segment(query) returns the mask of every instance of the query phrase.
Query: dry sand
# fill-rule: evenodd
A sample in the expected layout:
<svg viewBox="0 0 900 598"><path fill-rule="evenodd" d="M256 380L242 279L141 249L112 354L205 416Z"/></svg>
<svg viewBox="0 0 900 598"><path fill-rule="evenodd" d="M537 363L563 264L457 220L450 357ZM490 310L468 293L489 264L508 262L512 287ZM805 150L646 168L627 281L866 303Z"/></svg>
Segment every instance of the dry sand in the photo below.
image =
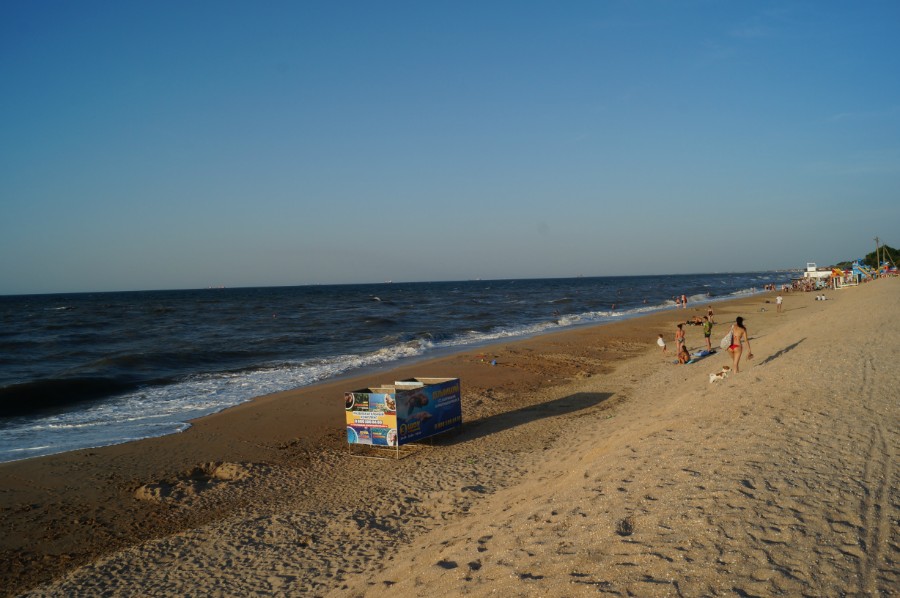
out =
<svg viewBox="0 0 900 598"><path fill-rule="evenodd" d="M496 368L470 352L393 371L266 397L202 420L180 435L0 466L0 586L9 595L332 595L336 596L433 595L571 596L603 594L645 596L893 595L898 590L898 435L900 279L891 279L828 294L830 301L816 302L812 293L787 295L784 314L775 314L773 297L759 296L715 306L719 322L745 316L756 358L726 380L710 383L708 376L730 361L722 351L691 366L671 365L674 324L702 306L495 346L483 352ZM351 458L343 438L343 391L413 375L461 377L465 428L399 461ZM669 339L670 355L663 358L654 342L660 331ZM691 350L702 345L700 328L686 327ZM727 329L720 323L713 334L717 340Z"/></svg>

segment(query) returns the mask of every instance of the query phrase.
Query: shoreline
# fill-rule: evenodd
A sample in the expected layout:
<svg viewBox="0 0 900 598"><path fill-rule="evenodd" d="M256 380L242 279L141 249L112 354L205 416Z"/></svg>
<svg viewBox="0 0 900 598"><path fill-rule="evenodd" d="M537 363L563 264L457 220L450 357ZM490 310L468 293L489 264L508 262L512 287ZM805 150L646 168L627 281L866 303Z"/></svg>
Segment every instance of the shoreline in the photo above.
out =
<svg viewBox="0 0 900 598"><path fill-rule="evenodd" d="M195 421L192 428L182 433L105 447L0 464L0 497L7 538L2 540L3 584L14 595L97 559L104 560L149 545L191 536L251 512L272 514L290 506L290 513L308 513L292 524L293 533L316 535L306 545L322 548L323 538L314 531L345 519L328 511L371 502L389 508L360 488L344 497L348 480L369 479L373 470L384 475L398 467L415 477L415 464L440 459L468 461L473 450L492 474L492 482L475 470L483 491L457 496L429 478L421 481L423 487L434 486L431 507L394 530L397 538L409 537L410 529L423 531L434 513L451 521L461 506L471 510L495 493L514 485L524 469L538 467L543 452L554 447L560 431L557 421L580 413L616 410L629 403L633 376L626 365L656 364L669 377L692 372L670 365L657 354L656 333L671 339L675 322L706 309L706 301L675 313L669 310L612 323L566 330L464 351L449 356L261 397ZM459 377L462 381L464 429L458 437L434 442L436 446L396 464L353 459L347 455L343 409L338 407L345 391L411 376ZM771 294L764 293L717 303L714 340L724 332L721 322L743 312L756 339L755 319L770 320L775 311L757 312ZM484 456L476 446L486 438L497 441L511 435L516 458L505 455ZM374 479L366 483L390 495L397 492L390 480ZM518 438L534 419L547 429L527 438ZM698 347L703 333L688 325L688 346ZM329 576L323 572L320 580L305 588L325 592ZM491 366L477 360L478 353L490 353L499 366ZM607 380L616 384L600 392L584 390ZM346 546L339 544L328 553L339 562ZM337 538L360 531L340 529L327 532ZM365 560L354 565L362 571L373 564ZM385 545L395 546L399 539L383 539ZM703 365L704 371L713 367L709 358ZM350 576L350 568L333 579ZM813 301L807 293L798 298Z"/></svg>
<svg viewBox="0 0 900 598"><path fill-rule="evenodd" d="M153 435L114 441L110 443L68 448L54 452L34 454L1 461L0 465L78 451L103 449L112 446L180 434L191 428L197 420L212 416L270 395L296 391L324 384L367 377L386 370L405 369L420 364L452 357L461 353L488 350L494 345L526 341L548 335L622 323L633 319L659 315L665 313L677 314L683 309L672 305L657 305L650 307L639 306L618 313L614 316L602 316L597 320L563 324L557 323L536 323L531 327L541 327L540 330L497 337L468 344L445 346L431 349L420 355L400 358L396 360L363 366L307 385L250 397L237 403L218 408L210 413L178 422L179 429ZM767 291L748 288L720 297L709 297L704 300L694 300L688 309L696 312L698 305L705 307L765 295ZM580 319L586 314L570 314L562 319Z"/></svg>

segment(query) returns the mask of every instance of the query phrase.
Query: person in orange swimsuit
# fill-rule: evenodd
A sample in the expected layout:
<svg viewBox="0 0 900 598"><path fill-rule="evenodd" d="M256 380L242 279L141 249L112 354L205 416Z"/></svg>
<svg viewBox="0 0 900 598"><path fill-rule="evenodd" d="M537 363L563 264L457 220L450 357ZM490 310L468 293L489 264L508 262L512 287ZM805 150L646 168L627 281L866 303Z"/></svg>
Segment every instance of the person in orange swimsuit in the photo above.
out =
<svg viewBox="0 0 900 598"><path fill-rule="evenodd" d="M743 323L743 317L737 317L734 325L732 329L733 335L732 343L727 350L732 354L733 360L732 372L739 373L739 363L742 353L742 343L746 342L748 350L748 359L752 359L753 356L749 341L749 335L747 330Z"/></svg>

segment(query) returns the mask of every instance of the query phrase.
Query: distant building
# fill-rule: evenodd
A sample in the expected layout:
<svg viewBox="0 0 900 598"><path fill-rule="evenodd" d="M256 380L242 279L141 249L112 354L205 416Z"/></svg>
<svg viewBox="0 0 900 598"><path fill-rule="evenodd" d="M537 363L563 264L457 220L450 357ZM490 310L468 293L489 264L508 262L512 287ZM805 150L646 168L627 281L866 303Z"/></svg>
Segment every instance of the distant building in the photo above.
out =
<svg viewBox="0 0 900 598"><path fill-rule="evenodd" d="M806 270L803 274L803 278L808 279L827 279L832 275L832 268L817 268L816 263L810 263L812 262L806 264Z"/></svg>

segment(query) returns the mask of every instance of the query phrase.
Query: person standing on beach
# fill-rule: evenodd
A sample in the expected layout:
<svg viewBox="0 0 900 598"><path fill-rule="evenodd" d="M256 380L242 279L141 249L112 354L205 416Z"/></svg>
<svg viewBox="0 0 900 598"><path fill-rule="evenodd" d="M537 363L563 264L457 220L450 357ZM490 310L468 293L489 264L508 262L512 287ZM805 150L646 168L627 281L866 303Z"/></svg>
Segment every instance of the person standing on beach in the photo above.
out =
<svg viewBox="0 0 900 598"><path fill-rule="evenodd" d="M783 297L779 294L776 298L777 313L781 313L782 309Z"/></svg>
<svg viewBox="0 0 900 598"><path fill-rule="evenodd" d="M710 306L712 305L708 306L707 315L708 318L711 323L715 323L714 320L714 314L712 306Z"/></svg>
<svg viewBox="0 0 900 598"><path fill-rule="evenodd" d="M739 363L742 353L742 344L746 342L748 350L748 360L753 358L753 356L749 341L749 335L747 330L744 326L742 317L737 317L732 328L733 337L732 342L727 350L732 354L733 360L732 373L739 373Z"/></svg>
<svg viewBox="0 0 900 598"><path fill-rule="evenodd" d="M686 295L682 294L681 299L681 304L683 309L686 309L687 305L687 299Z"/></svg>
<svg viewBox="0 0 900 598"><path fill-rule="evenodd" d="M712 352L711 342L711 338L712 329L713 325L708 316L704 316L702 325L707 352Z"/></svg>
<svg viewBox="0 0 900 598"><path fill-rule="evenodd" d="M677 329L675 335L676 351L676 355L681 354L681 349L685 342L685 332L683 328L683 323L677 324Z"/></svg>

